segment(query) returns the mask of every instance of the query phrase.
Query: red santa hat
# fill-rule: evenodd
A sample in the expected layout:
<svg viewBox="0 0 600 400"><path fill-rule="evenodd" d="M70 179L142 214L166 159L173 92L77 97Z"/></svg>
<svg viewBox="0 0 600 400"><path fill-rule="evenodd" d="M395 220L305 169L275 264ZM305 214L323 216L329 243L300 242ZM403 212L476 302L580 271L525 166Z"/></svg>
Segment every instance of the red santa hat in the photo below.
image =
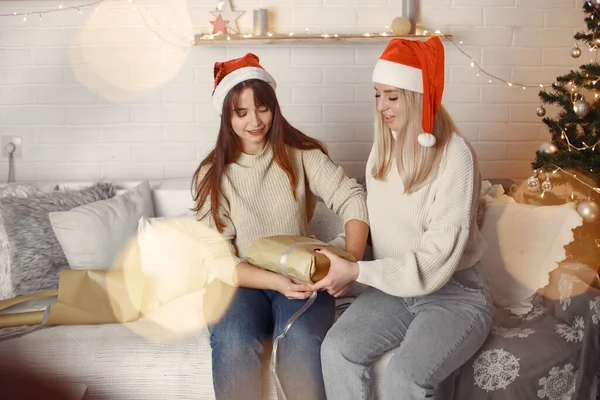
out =
<svg viewBox="0 0 600 400"><path fill-rule="evenodd" d="M377 62L373 74L373 82L380 83L423 94L423 109L422 122L423 132L418 137L418 142L425 147L435 146L436 138L432 133L434 117L441 104L444 86L444 48L439 37L436 36L424 42L416 40L395 39L391 40Z"/></svg>
<svg viewBox="0 0 600 400"><path fill-rule="evenodd" d="M216 62L214 66L214 88L212 96L212 102L220 116L222 112L224 99L232 88L241 82L252 79L256 79L264 81L271 85L275 90L276 86L276 80L259 64L259 58L254 54L248 53L240 58L230 60L223 62Z"/></svg>

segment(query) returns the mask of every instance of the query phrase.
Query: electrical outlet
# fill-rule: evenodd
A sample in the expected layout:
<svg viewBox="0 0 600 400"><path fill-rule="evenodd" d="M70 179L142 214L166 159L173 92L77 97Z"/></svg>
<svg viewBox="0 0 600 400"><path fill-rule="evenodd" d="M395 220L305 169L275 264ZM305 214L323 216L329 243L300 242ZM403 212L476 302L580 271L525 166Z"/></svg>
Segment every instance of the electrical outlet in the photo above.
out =
<svg viewBox="0 0 600 400"><path fill-rule="evenodd" d="M22 142L20 137L8 136L2 136L1 145L1 153L3 158L8 158L9 155L7 149L7 144L12 142L15 146L16 148L13 154L13 157L17 158L21 157Z"/></svg>

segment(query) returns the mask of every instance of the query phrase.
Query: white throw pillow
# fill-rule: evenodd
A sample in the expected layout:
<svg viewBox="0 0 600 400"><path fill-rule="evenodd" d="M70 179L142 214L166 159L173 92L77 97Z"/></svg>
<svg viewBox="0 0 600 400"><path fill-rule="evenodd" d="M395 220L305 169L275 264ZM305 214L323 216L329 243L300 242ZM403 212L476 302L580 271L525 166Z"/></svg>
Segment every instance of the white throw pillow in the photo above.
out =
<svg viewBox="0 0 600 400"><path fill-rule="evenodd" d="M195 204L190 189L167 189L160 187L152 191L155 214L158 217L174 217L182 215L194 215L192 209Z"/></svg>
<svg viewBox="0 0 600 400"><path fill-rule="evenodd" d="M178 297L204 288L207 282L211 278L210 269L221 267L224 263L234 263L231 253L231 245L215 230L196 220L195 216L180 216L169 218L143 218L139 220L138 240L142 270L146 278L146 288L145 292L150 310L157 308ZM229 269L234 265L228 265Z"/></svg>
<svg viewBox="0 0 600 400"><path fill-rule="evenodd" d="M565 246L574 240L572 230L582 224L582 219L575 209L574 204L570 203L558 206L535 206L516 203L504 195L488 203L481 231L487 243L487 249L481 261L490 281L492 296L496 305L510 309L512 313L518 315L528 312L533 306L529 299L539 290L549 283L549 273L558 267L558 263L565 259Z"/></svg>
<svg viewBox="0 0 600 400"><path fill-rule="evenodd" d="M107 270L111 268L117 256L136 235L139 221L141 217L154 217L150 186L147 180L135 187L110 199L100 201L77 207L65 212L49 212L50 223L64 252L71 269Z"/></svg>

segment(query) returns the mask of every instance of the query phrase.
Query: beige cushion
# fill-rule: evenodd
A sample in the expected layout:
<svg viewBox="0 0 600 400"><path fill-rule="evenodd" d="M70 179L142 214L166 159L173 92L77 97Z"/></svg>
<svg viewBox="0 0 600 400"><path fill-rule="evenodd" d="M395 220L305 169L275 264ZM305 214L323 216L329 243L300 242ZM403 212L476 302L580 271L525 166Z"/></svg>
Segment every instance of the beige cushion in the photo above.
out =
<svg viewBox="0 0 600 400"><path fill-rule="evenodd" d="M502 196L494 201L488 202L483 225L481 231L488 245L481 261L490 281L492 296L497 306L509 308L514 314L524 314L532 309L530 298L549 283L549 273L558 267L558 263L565 259L565 246L573 241L573 229L582 224L582 218L576 211L573 204L566 204L558 206L536 206L519 204L507 196Z"/></svg>
<svg viewBox="0 0 600 400"><path fill-rule="evenodd" d="M49 216L53 229L69 264L72 269L109 269L117 256L130 240L134 241L140 217L154 217L152 198L149 183L145 181L136 187L108 200L104 200L77 207L65 212L51 212Z"/></svg>

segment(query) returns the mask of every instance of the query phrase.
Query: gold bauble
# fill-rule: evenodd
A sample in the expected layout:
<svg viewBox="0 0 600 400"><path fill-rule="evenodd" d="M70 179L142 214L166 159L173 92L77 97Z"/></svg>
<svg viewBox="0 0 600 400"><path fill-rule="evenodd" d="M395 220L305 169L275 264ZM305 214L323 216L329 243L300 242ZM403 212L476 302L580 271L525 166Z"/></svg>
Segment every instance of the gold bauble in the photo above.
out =
<svg viewBox="0 0 600 400"><path fill-rule="evenodd" d="M408 18L404 17L397 17L392 21L391 28L392 32L397 35L408 35L411 30L412 26L411 22Z"/></svg>

